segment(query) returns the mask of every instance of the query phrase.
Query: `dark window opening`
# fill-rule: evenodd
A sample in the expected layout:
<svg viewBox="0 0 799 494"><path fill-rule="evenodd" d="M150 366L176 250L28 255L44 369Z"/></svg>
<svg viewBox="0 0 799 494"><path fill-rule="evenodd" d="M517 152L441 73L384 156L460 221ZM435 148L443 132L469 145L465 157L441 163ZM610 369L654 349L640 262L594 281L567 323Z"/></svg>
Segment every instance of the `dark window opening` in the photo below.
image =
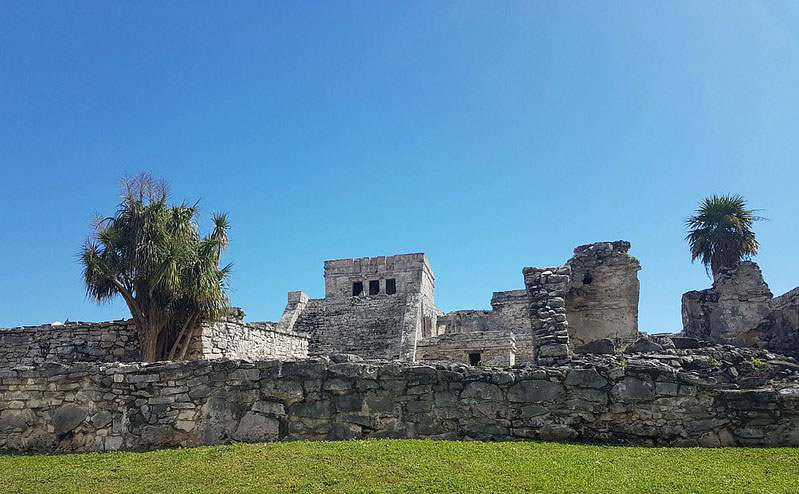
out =
<svg viewBox="0 0 799 494"><path fill-rule="evenodd" d="M352 295L354 296L358 296L362 294L364 289L363 284L363 282L358 281L360 282L354 282L353 284Z"/></svg>
<svg viewBox="0 0 799 494"><path fill-rule="evenodd" d="M392 295L391 294L396 294L396 280L394 279L387 279L386 282L386 294Z"/></svg>
<svg viewBox="0 0 799 494"><path fill-rule="evenodd" d="M380 290L380 285L379 280L373 280L369 281L369 295L375 295L379 294Z"/></svg>
<svg viewBox="0 0 799 494"><path fill-rule="evenodd" d="M591 274L588 272L586 272L583 278L582 283L584 284L588 284L592 283L593 279Z"/></svg>
<svg viewBox="0 0 799 494"><path fill-rule="evenodd" d="M468 355L469 361L469 365L476 366L480 364L481 358L481 354L479 353L469 353Z"/></svg>

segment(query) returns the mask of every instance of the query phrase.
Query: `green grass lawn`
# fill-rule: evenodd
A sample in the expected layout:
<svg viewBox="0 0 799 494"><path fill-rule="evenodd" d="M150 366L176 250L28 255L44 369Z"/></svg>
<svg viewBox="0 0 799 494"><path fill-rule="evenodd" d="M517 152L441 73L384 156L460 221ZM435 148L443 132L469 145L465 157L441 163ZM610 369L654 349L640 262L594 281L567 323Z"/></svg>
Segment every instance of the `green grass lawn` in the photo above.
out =
<svg viewBox="0 0 799 494"><path fill-rule="evenodd" d="M0 455L0 492L88 492L92 493L203 492L527 492L646 493L650 492L743 493L799 493L799 448L749 449L645 448L522 442L494 443L407 440L372 440L341 442L304 442L222 446L148 452L85 453L40 455Z"/></svg>

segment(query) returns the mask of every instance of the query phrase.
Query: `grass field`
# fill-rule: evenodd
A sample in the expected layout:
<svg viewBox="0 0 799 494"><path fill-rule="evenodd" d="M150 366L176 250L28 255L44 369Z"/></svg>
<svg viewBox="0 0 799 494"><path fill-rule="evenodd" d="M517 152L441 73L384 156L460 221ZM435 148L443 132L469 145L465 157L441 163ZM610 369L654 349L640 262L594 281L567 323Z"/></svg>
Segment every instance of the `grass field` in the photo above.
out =
<svg viewBox="0 0 799 494"><path fill-rule="evenodd" d="M0 454L0 492L178 493L187 492L433 492L650 493L654 492L737 493L799 493L799 449L751 449L643 448L543 443L491 443L403 440L374 440L342 442L304 442L225 446L137 453L131 452L30 455Z"/></svg>

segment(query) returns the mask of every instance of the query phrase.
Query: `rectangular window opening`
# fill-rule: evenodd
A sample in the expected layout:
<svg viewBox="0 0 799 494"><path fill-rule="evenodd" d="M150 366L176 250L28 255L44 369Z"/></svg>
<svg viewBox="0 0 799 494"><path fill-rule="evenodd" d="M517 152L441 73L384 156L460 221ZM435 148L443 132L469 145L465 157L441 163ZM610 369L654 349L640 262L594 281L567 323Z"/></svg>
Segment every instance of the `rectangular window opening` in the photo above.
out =
<svg viewBox="0 0 799 494"><path fill-rule="evenodd" d="M353 282L353 286L352 293L353 296L358 296L362 294L364 290L363 282L357 281L359 282Z"/></svg>
<svg viewBox="0 0 799 494"><path fill-rule="evenodd" d="M480 364L481 358L481 354L479 353L469 353L468 355L469 361L469 365L476 366Z"/></svg>
<svg viewBox="0 0 799 494"><path fill-rule="evenodd" d="M379 294L380 290L380 285L379 280L370 280L369 283L369 295L375 295Z"/></svg>
<svg viewBox="0 0 799 494"><path fill-rule="evenodd" d="M394 279L387 279L386 282L386 294L392 295L391 294L396 294L396 280Z"/></svg>

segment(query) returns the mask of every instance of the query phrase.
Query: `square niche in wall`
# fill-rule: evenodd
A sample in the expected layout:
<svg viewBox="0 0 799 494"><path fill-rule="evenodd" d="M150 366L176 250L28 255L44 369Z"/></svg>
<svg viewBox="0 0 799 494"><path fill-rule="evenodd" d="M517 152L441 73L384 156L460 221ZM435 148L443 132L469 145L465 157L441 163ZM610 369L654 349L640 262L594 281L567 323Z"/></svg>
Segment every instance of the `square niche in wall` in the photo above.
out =
<svg viewBox="0 0 799 494"><path fill-rule="evenodd" d="M397 290L396 289L396 279L387 279L386 282L386 294L395 294Z"/></svg>
<svg viewBox="0 0 799 494"><path fill-rule="evenodd" d="M359 281L357 282L353 282L353 286L352 293L353 296L358 296L362 294L364 289L363 284L364 283Z"/></svg>
<svg viewBox="0 0 799 494"><path fill-rule="evenodd" d="M379 294L380 290L380 284L379 280L373 280L369 281L369 295L375 295Z"/></svg>

